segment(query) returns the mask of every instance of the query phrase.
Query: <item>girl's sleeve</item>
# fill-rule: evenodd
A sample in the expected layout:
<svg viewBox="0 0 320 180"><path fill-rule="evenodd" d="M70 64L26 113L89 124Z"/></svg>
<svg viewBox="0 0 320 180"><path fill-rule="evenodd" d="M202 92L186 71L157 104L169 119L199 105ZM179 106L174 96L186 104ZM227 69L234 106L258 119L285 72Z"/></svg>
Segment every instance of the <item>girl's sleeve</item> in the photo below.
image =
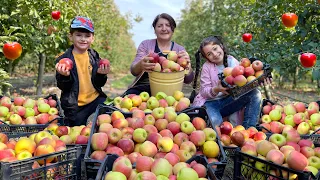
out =
<svg viewBox="0 0 320 180"><path fill-rule="evenodd" d="M212 91L212 89L214 86L212 83L210 75L210 67L209 69L208 65L204 64L201 72L200 83L200 92L201 96L205 98L206 99L210 99L214 98L217 94Z"/></svg>

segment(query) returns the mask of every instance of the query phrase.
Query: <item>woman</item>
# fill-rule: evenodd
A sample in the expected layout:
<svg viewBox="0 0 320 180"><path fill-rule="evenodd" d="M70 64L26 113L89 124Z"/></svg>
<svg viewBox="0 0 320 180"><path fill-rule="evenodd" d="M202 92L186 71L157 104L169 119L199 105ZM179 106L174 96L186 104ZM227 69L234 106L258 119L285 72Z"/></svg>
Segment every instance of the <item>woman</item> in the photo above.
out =
<svg viewBox="0 0 320 180"><path fill-rule="evenodd" d="M190 58L184 47L172 41L171 40L173 34L176 27L176 24L173 18L169 14L164 13L157 15L152 24L156 35L156 39L144 40L139 46L134 60L131 65L131 71L132 75L137 76L133 83L129 87L129 89L123 95L132 94L139 94L144 91L145 91L151 94L148 73L146 72L151 72L155 66L155 63L148 62L154 58L148 56L150 52L154 52L160 54L158 55L166 57L165 51L176 51L179 58L185 58L188 63L189 73L185 76L184 83L190 84L193 79L194 75L191 67Z"/></svg>

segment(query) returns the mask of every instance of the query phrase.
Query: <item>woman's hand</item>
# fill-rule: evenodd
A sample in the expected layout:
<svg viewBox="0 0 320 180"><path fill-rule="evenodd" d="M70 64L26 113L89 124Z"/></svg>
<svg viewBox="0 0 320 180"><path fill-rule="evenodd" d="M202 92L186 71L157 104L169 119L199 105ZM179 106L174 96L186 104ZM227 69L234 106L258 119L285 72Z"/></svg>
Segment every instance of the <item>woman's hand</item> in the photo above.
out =
<svg viewBox="0 0 320 180"><path fill-rule="evenodd" d="M213 88L212 89L212 90L214 94L219 94L217 93L222 92L224 94L229 95L228 91L227 93L228 88L222 86L221 81L219 81L217 86Z"/></svg>
<svg viewBox="0 0 320 180"><path fill-rule="evenodd" d="M178 54L178 58L183 58L187 60L188 66L186 69L191 69L190 57L188 53L184 50L183 51L179 51Z"/></svg>
<svg viewBox="0 0 320 180"><path fill-rule="evenodd" d="M153 57L150 57L146 56L142 59L141 59L139 63L140 63L140 67L142 71L149 72L153 71L154 67L155 67L155 63L151 63L150 60L153 60Z"/></svg>
<svg viewBox="0 0 320 180"><path fill-rule="evenodd" d="M110 71L110 66L104 65L106 64L101 64L98 69L97 72L97 73L101 74L105 74L105 75L109 73Z"/></svg>
<svg viewBox="0 0 320 180"><path fill-rule="evenodd" d="M63 64L57 63L55 66L57 72L62 75L65 76L69 76L70 75L70 71L67 69L65 64Z"/></svg>

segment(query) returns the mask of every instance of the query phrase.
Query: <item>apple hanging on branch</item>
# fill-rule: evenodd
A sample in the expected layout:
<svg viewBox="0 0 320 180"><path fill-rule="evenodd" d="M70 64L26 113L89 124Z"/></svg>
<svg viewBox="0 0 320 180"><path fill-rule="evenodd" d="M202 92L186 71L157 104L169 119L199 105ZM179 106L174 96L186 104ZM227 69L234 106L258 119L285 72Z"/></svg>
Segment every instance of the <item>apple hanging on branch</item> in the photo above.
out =
<svg viewBox="0 0 320 180"><path fill-rule="evenodd" d="M310 68L314 66L316 64L316 60L317 58L315 54L311 53L302 53L304 54L300 55L299 59L302 66L306 68Z"/></svg>
<svg viewBox="0 0 320 180"><path fill-rule="evenodd" d="M7 42L9 43L5 43L3 47L3 53L6 58L13 61L14 60L20 57L22 52L22 46L17 42Z"/></svg>
<svg viewBox="0 0 320 180"><path fill-rule="evenodd" d="M294 13L286 13L282 15L282 22L284 25L285 26L289 28L295 27L298 21L298 16Z"/></svg>
<svg viewBox="0 0 320 180"><path fill-rule="evenodd" d="M252 34L250 33L244 33L242 36L243 41L249 43L252 39Z"/></svg>
<svg viewBox="0 0 320 180"><path fill-rule="evenodd" d="M60 11L52 11L51 15L54 20L59 20L61 16L61 15Z"/></svg>

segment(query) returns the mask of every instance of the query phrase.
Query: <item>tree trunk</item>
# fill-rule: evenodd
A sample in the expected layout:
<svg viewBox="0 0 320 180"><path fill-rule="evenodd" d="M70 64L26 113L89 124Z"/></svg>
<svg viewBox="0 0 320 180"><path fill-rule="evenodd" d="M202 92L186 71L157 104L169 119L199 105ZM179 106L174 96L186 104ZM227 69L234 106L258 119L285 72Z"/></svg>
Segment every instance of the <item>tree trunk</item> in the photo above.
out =
<svg viewBox="0 0 320 180"><path fill-rule="evenodd" d="M9 63L7 67L7 72L11 77L13 72L12 70L13 62L11 61L9 61ZM3 88L2 86L2 91L4 96L10 96L9 87L5 86Z"/></svg>
<svg viewBox="0 0 320 180"><path fill-rule="evenodd" d="M279 87L282 88L283 86L283 77L284 76L280 75L279 80Z"/></svg>
<svg viewBox="0 0 320 180"><path fill-rule="evenodd" d="M317 86L319 90L320 87L320 79L317 80Z"/></svg>
<svg viewBox="0 0 320 180"><path fill-rule="evenodd" d="M43 78L44 71L45 65L46 55L44 53L40 53L39 56L39 62L38 71L37 86L36 94L37 96L41 96L42 94Z"/></svg>
<svg viewBox="0 0 320 180"><path fill-rule="evenodd" d="M297 85L297 78L299 70L299 68L297 67L294 74L293 75L293 87L291 88L295 89Z"/></svg>

